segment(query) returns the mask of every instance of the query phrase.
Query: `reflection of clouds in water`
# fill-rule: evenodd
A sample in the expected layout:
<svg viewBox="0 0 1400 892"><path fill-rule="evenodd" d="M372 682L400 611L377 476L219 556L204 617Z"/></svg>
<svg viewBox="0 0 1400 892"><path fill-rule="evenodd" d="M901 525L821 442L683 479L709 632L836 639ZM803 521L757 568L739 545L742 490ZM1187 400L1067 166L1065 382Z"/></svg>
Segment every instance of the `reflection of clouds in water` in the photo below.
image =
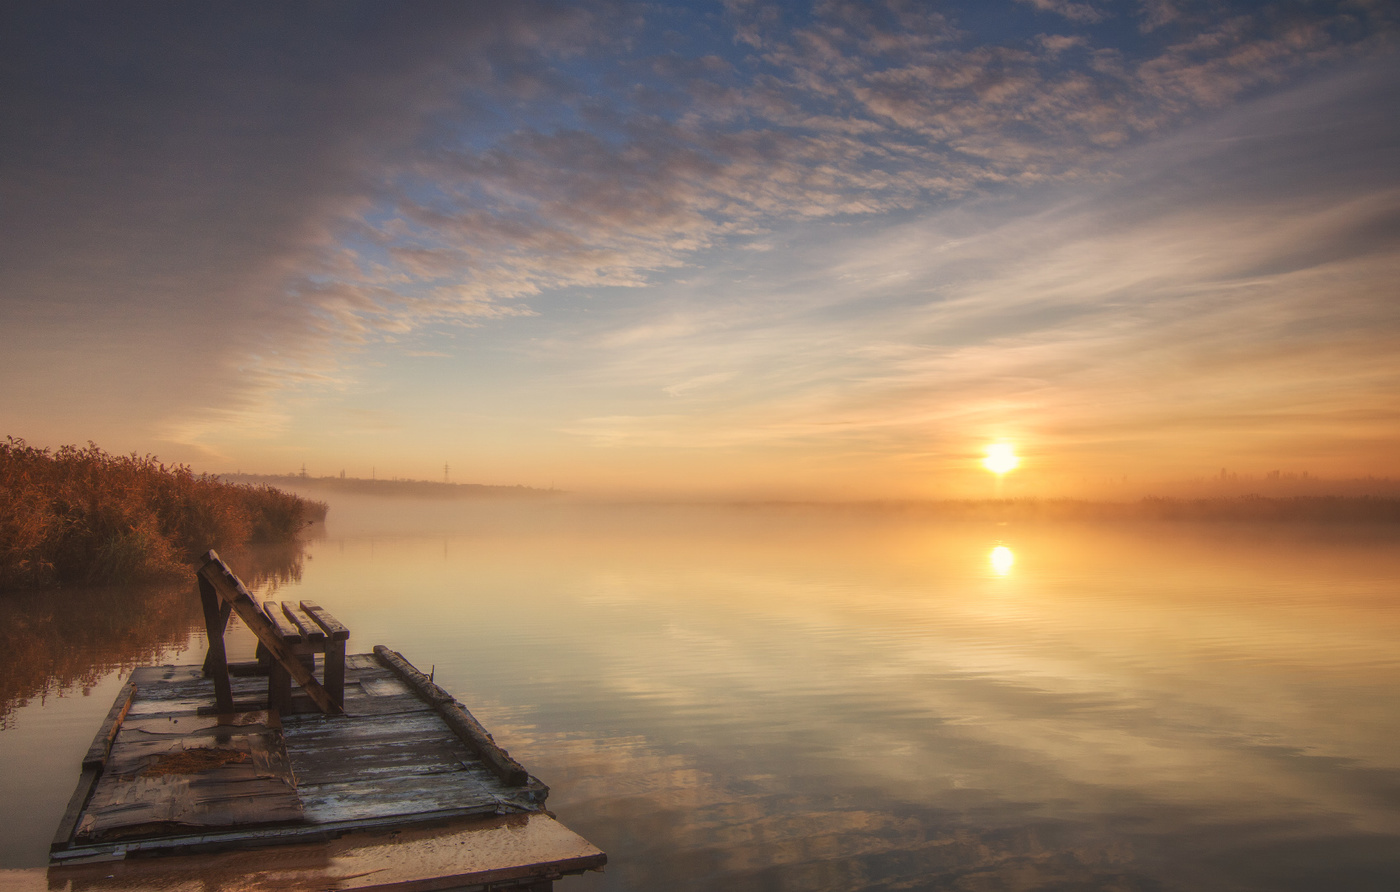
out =
<svg viewBox="0 0 1400 892"><path fill-rule="evenodd" d="M888 790L872 789L858 771L846 778L823 778L808 756L777 764L752 764L744 747L729 752L632 735L592 739L571 731L548 732L534 725L518 728L491 723L514 746L546 754L530 766L551 785L551 805L576 831L608 848L613 858L604 877L579 878L579 888L654 889L833 889L906 888L910 885L998 883L1012 875L1024 886L1071 882L1104 887L1121 877L1134 854L1133 843L1119 838L1112 829L1051 817L1021 816L989 826L961 814L957 804L888 796ZM972 794L985 807L995 807L985 795Z"/></svg>
<svg viewBox="0 0 1400 892"><path fill-rule="evenodd" d="M316 543L299 595L331 603L360 630L429 663L505 745L552 787L551 809L614 858L606 877L570 880L587 889L1156 888L1312 888L1325 867L1364 862L1388 879L1400 876L1394 845L1400 815L1380 791L1400 784L1393 740L1400 722L1380 692L1396 680L1393 642L1400 614L1387 594L1400 567L1392 536L1372 542L1325 542L1318 533L1256 528L1017 526L1019 569L1002 579L990 562L1000 529L867 514L707 509L592 510L560 505L542 513L489 510L462 528L445 560L439 538ZM1312 853L1287 877L1277 871L1302 841ZM411 602L386 610L385 591L412 591ZM461 620L425 626L424 613Z"/></svg>

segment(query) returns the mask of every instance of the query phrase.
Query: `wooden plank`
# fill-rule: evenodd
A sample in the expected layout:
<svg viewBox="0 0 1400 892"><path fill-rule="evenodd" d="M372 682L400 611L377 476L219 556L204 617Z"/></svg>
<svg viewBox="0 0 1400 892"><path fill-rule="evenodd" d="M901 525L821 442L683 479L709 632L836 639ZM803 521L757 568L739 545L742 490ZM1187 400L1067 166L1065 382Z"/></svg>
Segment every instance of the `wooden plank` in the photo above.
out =
<svg viewBox="0 0 1400 892"><path fill-rule="evenodd" d="M72 843L76 828L96 784L102 772L102 767L84 765L78 784L60 821L50 847L51 853L67 849Z"/></svg>
<svg viewBox="0 0 1400 892"><path fill-rule="evenodd" d="M307 734L290 733L285 736L289 756L300 787L315 784L401 776L435 774L459 771L475 771L495 785L500 784L496 777L463 742L447 732L440 717L432 712L405 722L376 722L372 729L353 729L356 733L337 734L327 729L319 729Z"/></svg>
<svg viewBox="0 0 1400 892"><path fill-rule="evenodd" d="M440 716L415 698L418 712L397 715L356 717L352 723L341 720L326 722L305 721L316 716L298 717L284 721L283 735L289 747L314 746L333 741L370 744L378 741L410 740L429 735L436 735L465 747L455 736L444 734L444 727Z"/></svg>
<svg viewBox="0 0 1400 892"><path fill-rule="evenodd" d="M158 735L188 737L199 735L218 735L228 733L244 726L260 726L270 729L280 729L280 723L272 713L264 710L222 715L194 716L187 713L177 716L131 717L123 724L123 734L135 736L144 735Z"/></svg>
<svg viewBox="0 0 1400 892"><path fill-rule="evenodd" d="M427 745L420 747L387 746L364 750L356 750L346 747L328 747L302 753L294 766L300 796L314 795L314 789L325 784L375 785L383 782L412 777L433 777L455 772L472 772L463 760L469 760L483 784L482 789L489 790L491 785L500 784L492 772L469 754L454 752L447 748ZM496 797L481 798L482 803L496 803ZM404 805L402 801L397 808L401 813Z"/></svg>
<svg viewBox="0 0 1400 892"><path fill-rule="evenodd" d="M82 842L127 842L134 839L163 837L198 830L263 826L301 822L304 812L295 792L278 789L265 778L257 776L252 768L241 767L219 773L217 778L200 779L135 777L118 786L107 787L99 781L88 809L79 822L75 840Z"/></svg>
<svg viewBox="0 0 1400 892"><path fill-rule="evenodd" d="M300 630L284 615L279 602L269 600L262 603L263 613L285 643L290 645L299 643L303 640Z"/></svg>
<svg viewBox="0 0 1400 892"><path fill-rule="evenodd" d="M209 698L207 692L198 696L178 700L168 699L146 701L139 700L132 704L128 714L128 718L168 715L193 714L202 707L208 705L213 714L224 712L218 707L208 703Z"/></svg>
<svg viewBox="0 0 1400 892"><path fill-rule="evenodd" d="M207 679L198 684L185 686L173 691L158 691L143 687L141 695L131 707L131 714L145 716L185 713L216 714L221 711L211 701L212 688ZM430 711L430 707L417 696L406 689L395 695L386 694L370 695L357 684L347 686L344 714L364 716ZM265 677L235 678L233 680L234 714L267 708ZM370 684L377 687L377 680L371 679ZM395 676L394 684L401 684Z"/></svg>
<svg viewBox="0 0 1400 892"><path fill-rule="evenodd" d="M445 774L361 779L349 782L303 785L298 790L306 819L310 823L343 822L402 814L410 803L415 811L427 813L477 805L499 807L503 804L493 779L487 771L475 774L463 771Z"/></svg>
<svg viewBox="0 0 1400 892"><path fill-rule="evenodd" d="M376 657L387 667L396 673L443 717L449 727L481 756L503 782L513 787L529 783L529 773L503 749L477 720L453 697L410 664L402 655L378 644L374 649Z"/></svg>
<svg viewBox="0 0 1400 892"><path fill-rule="evenodd" d="M132 670L131 676L137 685L143 687L153 685L158 682L163 683L178 683L186 681L197 682L204 681L204 677L199 667L187 665L176 666L167 664L159 666L139 666ZM149 697L153 691L143 691L142 698Z"/></svg>
<svg viewBox="0 0 1400 892"><path fill-rule="evenodd" d="M133 679L128 678L103 722L82 762L82 768L100 768L106 763L112 743L129 711L137 692Z"/></svg>
<svg viewBox="0 0 1400 892"><path fill-rule="evenodd" d="M421 825L441 827L445 822L470 817L474 820L495 818L500 814L496 806L474 806L437 812L404 814L351 822L244 828L229 830L198 830L165 837L80 845L75 844L63 851L51 853L50 863L63 865L65 872L74 865L94 861L108 867L108 880L112 869L121 869L121 862L112 860L158 854L166 857L187 851L206 853L222 850L239 849L237 855L246 863L249 850L272 845L280 846L311 841L323 842L341 837L345 834L383 830L396 834ZM308 888L305 892L324 892L325 886ZM144 887L140 892L155 892ZM187 886L176 886L182 892Z"/></svg>
<svg viewBox="0 0 1400 892"><path fill-rule="evenodd" d="M366 673L372 673L376 675L383 675L386 671L372 652L363 654L347 654L347 668Z"/></svg>
<svg viewBox="0 0 1400 892"><path fill-rule="evenodd" d="M412 691L404 681L395 675L389 674L382 677L370 677L369 673L360 672L356 674L356 683L367 696L378 697L412 695Z"/></svg>
<svg viewBox="0 0 1400 892"><path fill-rule="evenodd" d="M329 639L345 641L350 635L349 629L341 623L316 603L308 600L301 600L300 606L324 631Z"/></svg>
<svg viewBox="0 0 1400 892"><path fill-rule="evenodd" d="M131 677L135 684L142 689L140 699L144 700L162 696L162 692L175 686L196 686L207 692L211 687L212 683L202 672L199 666L168 666L144 666L135 668L132 672Z"/></svg>
<svg viewBox="0 0 1400 892"><path fill-rule="evenodd" d="M188 733L156 733L134 730L121 735L77 825L75 838L79 841L125 840L139 837L169 835L172 828L216 828L271 824L302 820L302 810L288 756L276 729L259 722L232 724L225 721L190 728Z"/></svg>
<svg viewBox="0 0 1400 892"><path fill-rule="evenodd" d="M200 578L208 580L220 598L232 605L233 610L264 646L272 657L281 664L325 713L341 713L341 707L330 698L326 691L283 641L242 583L223 562L212 549L206 555L207 561L199 571Z"/></svg>
<svg viewBox="0 0 1400 892"><path fill-rule="evenodd" d="M290 602L282 602L282 610L286 618L297 628L304 640L313 644L322 644L326 639L326 633L300 606Z"/></svg>
<svg viewBox="0 0 1400 892"><path fill-rule="evenodd" d="M212 681L200 676L197 666L192 674L166 679L162 675L144 673L138 669L132 676L140 691L129 711L130 716L148 716L164 714L187 714L208 705L213 712L219 712L218 708L209 703L212 692ZM234 698L234 714L265 708L265 680L258 678L231 678L231 692ZM255 698L258 705L251 707L239 701L246 701Z"/></svg>
<svg viewBox="0 0 1400 892"><path fill-rule="evenodd" d="M324 682L330 698L343 708L344 702L344 689L346 642L350 634L349 629L313 601L303 600L299 603L301 608L323 631L327 638L324 653Z"/></svg>
<svg viewBox="0 0 1400 892"><path fill-rule="evenodd" d="M355 696L355 686L351 685L348 689L343 715L350 716L358 719L375 716L396 715L408 713L431 712L430 708L415 695L409 694L398 697L375 697ZM312 716L299 714L297 718L307 718Z"/></svg>

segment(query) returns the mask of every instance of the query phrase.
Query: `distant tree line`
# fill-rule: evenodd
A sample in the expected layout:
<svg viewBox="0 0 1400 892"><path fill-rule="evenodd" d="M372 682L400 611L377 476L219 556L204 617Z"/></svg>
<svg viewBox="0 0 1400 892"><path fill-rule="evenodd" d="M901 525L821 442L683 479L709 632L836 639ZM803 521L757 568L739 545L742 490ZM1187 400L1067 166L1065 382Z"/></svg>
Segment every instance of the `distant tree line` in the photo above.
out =
<svg viewBox="0 0 1400 892"><path fill-rule="evenodd" d="M151 455L110 455L91 442L86 447L64 446L54 451L28 446L23 439L8 437L0 446L0 589L133 581L170 576L185 571L205 549L292 541L307 523L325 518L327 506L268 486L227 483L214 476L196 475L185 465L167 466Z"/></svg>

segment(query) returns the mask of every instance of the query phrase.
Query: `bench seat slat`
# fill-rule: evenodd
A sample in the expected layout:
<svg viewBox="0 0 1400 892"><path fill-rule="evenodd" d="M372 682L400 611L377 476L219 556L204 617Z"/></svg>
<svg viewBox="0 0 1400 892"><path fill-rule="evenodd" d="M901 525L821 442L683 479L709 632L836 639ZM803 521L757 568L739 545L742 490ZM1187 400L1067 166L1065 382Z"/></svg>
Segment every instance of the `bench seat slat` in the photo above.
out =
<svg viewBox="0 0 1400 892"><path fill-rule="evenodd" d="M314 602L307 600L301 600L300 606L321 628L330 640L341 641L348 639L350 633L348 629L330 614Z"/></svg>
<svg viewBox="0 0 1400 892"><path fill-rule="evenodd" d="M305 611L292 602L282 602L282 610L287 619L296 627L305 641L314 644L324 642L326 638L326 634Z"/></svg>
<svg viewBox="0 0 1400 892"><path fill-rule="evenodd" d="M302 633L283 616L279 603L270 600L263 603L262 610L285 643L300 643L302 639Z"/></svg>

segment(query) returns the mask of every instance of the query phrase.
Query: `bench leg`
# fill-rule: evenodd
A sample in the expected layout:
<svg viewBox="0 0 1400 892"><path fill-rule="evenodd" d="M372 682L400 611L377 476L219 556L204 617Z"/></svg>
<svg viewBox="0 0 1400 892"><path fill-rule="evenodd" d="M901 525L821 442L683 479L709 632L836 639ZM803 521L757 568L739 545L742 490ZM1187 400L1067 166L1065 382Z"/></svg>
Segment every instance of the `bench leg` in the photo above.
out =
<svg viewBox="0 0 1400 892"><path fill-rule="evenodd" d="M276 710L280 713L288 710L291 700L291 676L287 669L278 661L273 660L269 666L268 699L269 709Z"/></svg>
<svg viewBox="0 0 1400 892"><path fill-rule="evenodd" d="M222 603L219 607L218 618L215 622L221 643L232 609L230 604ZM208 650L202 668L203 674L207 677L212 676L215 671L215 666L217 657L215 648L211 646ZM206 610L206 631L212 641L215 630L209 626L210 617ZM202 590L200 599L204 600L205 596ZM214 595L214 601L218 603L217 595Z"/></svg>
<svg viewBox="0 0 1400 892"><path fill-rule="evenodd" d="M345 640L334 640L327 642L324 661L324 686L330 698L339 708L344 709L345 664L346 644Z"/></svg>
<svg viewBox="0 0 1400 892"><path fill-rule="evenodd" d="M223 636L229 613L220 609L220 599L211 585L201 576L199 580L200 595L205 619L209 649L205 661L205 672L211 675L214 683L217 709L222 713L232 713L233 701Z"/></svg>

